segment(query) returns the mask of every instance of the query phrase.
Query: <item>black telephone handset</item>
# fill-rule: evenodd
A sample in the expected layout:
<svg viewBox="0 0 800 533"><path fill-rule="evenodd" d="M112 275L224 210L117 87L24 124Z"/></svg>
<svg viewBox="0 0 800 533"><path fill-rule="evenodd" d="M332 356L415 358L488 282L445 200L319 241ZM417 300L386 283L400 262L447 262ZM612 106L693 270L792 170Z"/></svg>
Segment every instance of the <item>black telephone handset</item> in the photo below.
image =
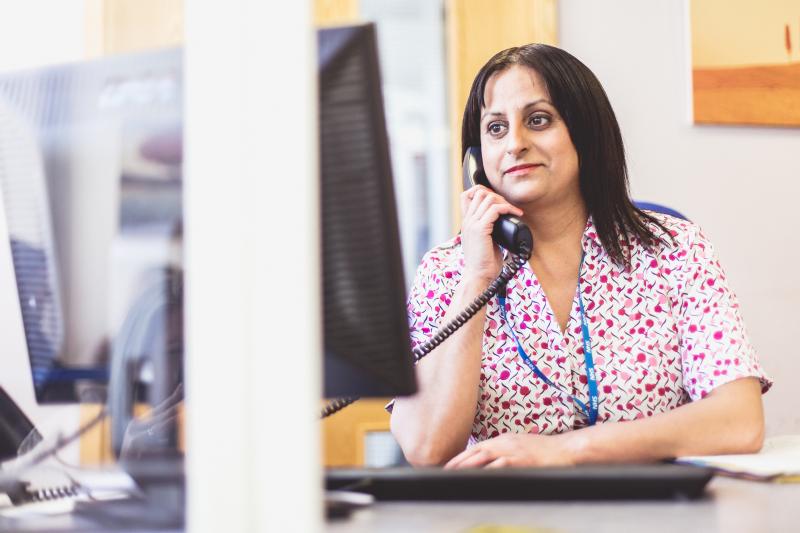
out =
<svg viewBox="0 0 800 533"><path fill-rule="evenodd" d="M518 217L511 215L501 215L495 224L492 233L492 237L495 243L515 254L522 254L524 249L529 254L532 249L532 235L529 228ZM480 148L472 146L468 148L465 154L463 162L463 172L462 176L464 191L478 184L491 188L483 168L482 159Z"/></svg>

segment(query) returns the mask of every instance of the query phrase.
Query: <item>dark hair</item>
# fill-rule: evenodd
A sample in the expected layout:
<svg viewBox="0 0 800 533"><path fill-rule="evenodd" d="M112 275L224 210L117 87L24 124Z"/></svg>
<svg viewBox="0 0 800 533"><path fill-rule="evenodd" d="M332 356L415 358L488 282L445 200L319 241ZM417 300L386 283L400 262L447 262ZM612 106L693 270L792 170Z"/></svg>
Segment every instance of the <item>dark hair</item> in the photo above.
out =
<svg viewBox="0 0 800 533"><path fill-rule="evenodd" d="M653 217L637 208L630 199L623 141L615 115L605 92L594 74L582 63L564 50L543 44L531 44L504 50L492 57L480 70L474 80L466 103L462 125L462 159L469 146L480 146L480 112L485 106L485 87L491 76L514 65L525 66L534 69L544 81L552 103L564 121L578 155L580 190L588 211L592 217L604 249L617 264L628 267L630 259L629 249L634 238L638 238L648 249L663 241L647 223L652 223L669 235L669 231Z"/></svg>

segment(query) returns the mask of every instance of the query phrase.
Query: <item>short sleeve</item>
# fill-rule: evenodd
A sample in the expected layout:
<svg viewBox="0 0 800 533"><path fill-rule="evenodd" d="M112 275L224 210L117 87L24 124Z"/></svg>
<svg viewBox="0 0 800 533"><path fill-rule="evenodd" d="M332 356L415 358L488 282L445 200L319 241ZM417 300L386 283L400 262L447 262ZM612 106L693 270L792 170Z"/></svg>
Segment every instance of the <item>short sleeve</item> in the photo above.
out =
<svg viewBox="0 0 800 533"><path fill-rule="evenodd" d="M678 292L677 323L679 331L684 387L693 400L703 398L714 389L722 385L744 377L757 377L760 381L763 394L771 387L772 381L763 371L746 333L737 298L728 285L727 279L711 244L697 227L690 224L685 233L675 236L679 247L675 252L678 262L677 282L676 287Z"/></svg>
<svg viewBox="0 0 800 533"><path fill-rule="evenodd" d="M460 277L460 267L463 263L460 246L460 239L457 237L446 244L433 249L425 254L418 268L407 299L407 312L412 350L415 350L430 339L439 328L451 302L457 284ZM393 399L386 407L390 413L394 403Z"/></svg>
<svg viewBox="0 0 800 533"><path fill-rule="evenodd" d="M439 328L451 302L460 274L460 247L440 248L428 252L424 257L418 269L408 297L407 310L412 349L415 349L425 343Z"/></svg>

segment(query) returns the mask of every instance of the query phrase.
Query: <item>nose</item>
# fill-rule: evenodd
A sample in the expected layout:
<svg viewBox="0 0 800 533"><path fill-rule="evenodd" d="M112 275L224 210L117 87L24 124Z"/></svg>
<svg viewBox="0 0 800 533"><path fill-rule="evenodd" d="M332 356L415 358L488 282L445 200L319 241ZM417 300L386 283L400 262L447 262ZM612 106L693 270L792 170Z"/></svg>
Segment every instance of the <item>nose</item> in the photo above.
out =
<svg viewBox="0 0 800 533"><path fill-rule="evenodd" d="M509 131L506 137L506 152L513 157L518 158L528 150L528 140L525 129L521 124L513 123L509 125Z"/></svg>

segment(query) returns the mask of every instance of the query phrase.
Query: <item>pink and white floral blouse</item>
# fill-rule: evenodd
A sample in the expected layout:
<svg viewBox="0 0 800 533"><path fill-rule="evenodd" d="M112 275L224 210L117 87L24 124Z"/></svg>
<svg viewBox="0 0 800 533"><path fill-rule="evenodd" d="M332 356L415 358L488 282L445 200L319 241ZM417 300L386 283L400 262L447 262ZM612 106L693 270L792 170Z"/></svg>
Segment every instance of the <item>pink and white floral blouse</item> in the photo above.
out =
<svg viewBox="0 0 800 533"><path fill-rule="evenodd" d="M747 337L735 297L710 243L695 224L664 215L653 214L670 231L675 241L648 251L636 240L631 251L631 268L628 272L614 263L604 250L590 217L581 241L585 254L580 274L580 287L591 337L599 396L598 422L630 420L669 410L704 396L718 386L749 375L760 379L763 393L771 386ZM581 409L567 396L539 380L519 356L509 328L513 329L526 352L550 380L586 403L588 394L577 290L566 330L563 335L534 272L526 264L508 284L506 307L509 324L502 320L497 297L487 304L478 410L472 428L472 438L479 441L508 432L558 433L585 426L589 421ZM407 301L413 347L425 342L440 325L461 275L464 260L459 236L425 254Z"/></svg>

